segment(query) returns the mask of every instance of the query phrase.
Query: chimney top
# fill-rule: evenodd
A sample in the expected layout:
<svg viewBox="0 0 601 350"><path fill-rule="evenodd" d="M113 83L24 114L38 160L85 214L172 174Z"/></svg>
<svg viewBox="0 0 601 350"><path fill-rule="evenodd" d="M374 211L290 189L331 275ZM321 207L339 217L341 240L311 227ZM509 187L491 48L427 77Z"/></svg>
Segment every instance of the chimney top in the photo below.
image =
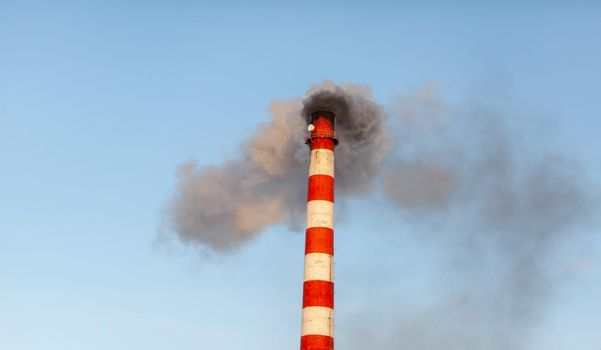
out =
<svg viewBox="0 0 601 350"><path fill-rule="evenodd" d="M319 117L325 117L331 120L332 121L334 121L335 117L335 115L333 112L325 110L318 110L311 113L308 119L308 123L312 123L313 121Z"/></svg>

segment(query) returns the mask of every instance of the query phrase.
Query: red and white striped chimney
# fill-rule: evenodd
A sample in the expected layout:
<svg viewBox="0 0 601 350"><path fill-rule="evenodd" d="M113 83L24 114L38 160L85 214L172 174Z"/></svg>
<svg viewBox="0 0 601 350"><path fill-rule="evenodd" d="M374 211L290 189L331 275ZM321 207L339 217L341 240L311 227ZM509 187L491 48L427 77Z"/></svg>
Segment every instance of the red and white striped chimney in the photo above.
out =
<svg viewBox="0 0 601 350"><path fill-rule="evenodd" d="M334 150L337 143L334 131L334 123L335 115L327 111L318 111L311 114L309 128L310 134L307 138L307 144L311 147L308 183L307 223L305 251L303 297L301 343L300 350L334 350L333 325L334 295L333 273L334 233Z"/></svg>

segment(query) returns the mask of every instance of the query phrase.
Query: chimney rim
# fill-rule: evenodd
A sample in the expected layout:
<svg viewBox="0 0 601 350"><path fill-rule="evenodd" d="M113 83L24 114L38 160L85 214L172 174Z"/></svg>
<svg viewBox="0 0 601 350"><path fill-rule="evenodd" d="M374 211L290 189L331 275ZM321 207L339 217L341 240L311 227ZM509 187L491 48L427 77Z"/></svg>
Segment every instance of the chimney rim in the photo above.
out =
<svg viewBox="0 0 601 350"><path fill-rule="evenodd" d="M324 116L331 119L333 121L335 120L336 116L337 115L333 112L328 110L315 110L309 114L309 116L307 119L308 124L311 124L313 120L319 116Z"/></svg>

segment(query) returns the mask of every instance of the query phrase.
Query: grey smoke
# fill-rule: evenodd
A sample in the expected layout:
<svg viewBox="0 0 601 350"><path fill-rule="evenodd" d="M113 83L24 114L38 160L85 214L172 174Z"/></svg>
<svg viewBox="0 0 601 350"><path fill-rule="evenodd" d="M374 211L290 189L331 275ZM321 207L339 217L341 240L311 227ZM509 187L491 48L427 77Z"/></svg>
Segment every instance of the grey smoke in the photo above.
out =
<svg viewBox="0 0 601 350"><path fill-rule="evenodd" d="M269 225L282 224L301 230L305 215L306 174L308 150L303 140L307 114L318 109L333 110L337 115L336 129L340 142L336 150L337 202L351 196L364 196L381 189L388 202L394 204L403 224L416 235L425 234L439 240L446 263L440 266L441 290L453 289L428 306L416 309L402 304L380 308L366 300L364 311L358 312L355 331L347 335L351 349L476 350L526 349L534 325L544 317L545 307L553 296L550 282L542 263L552 257L554 244L570 238L579 225L587 224L598 201L586 179L571 160L554 155L528 156L518 139L504 124L503 115L471 103L454 105L447 102L429 85L408 96L397 96L388 113L372 99L369 88L357 85L341 85L325 82L309 89L304 99L274 102L270 107L271 121L263 125L243 144L237 157L217 166L199 166L192 160L179 167L177 189L169 208L169 221L172 229L182 241L220 252L231 252L255 237ZM386 318L385 326L369 321Z"/></svg>
<svg viewBox="0 0 601 350"><path fill-rule="evenodd" d="M337 196L340 201L347 196L366 194L373 190L374 180L391 145L391 139L386 128L383 108L371 99L371 92L367 87L355 85L336 85L327 81L308 90L306 99L275 102L268 108L273 120L261 126L241 147L239 157L216 166L198 167L195 161L186 162L179 167L177 191L169 206L169 221L172 229L182 241L207 247L215 251L226 252L234 250L257 235L269 225L286 224L293 228L301 228L305 214L306 198L306 177L308 162L308 149L304 142L307 114L313 110L326 109L334 111L337 115L337 133L341 144L337 149L336 163L337 170Z"/></svg>
<svg viewBox="0 0 601 350"><path fill-rule="evenodd" d="M411 95L397 98L392 121L400 140L383 175L384 194L403 214L410 231L429 234L432 246L440 244L444 262L438 269L439 289L449 291L427 306L416 310L400 301L396 308L368 305L353 319L368 320L385 317L388 321L376 328L368 322L357 321L350 336L353 349L381 349L431 350L443 348L453 350L472 349L476 350L527 349L535 326L545 317L546 307L553 297L552 281L545 267L553 257L554 247L572 238L581 226L589 223L598 200L585 177L574 162L556 155L528 156L525 148L505 125L502 115L478 106L450 105L429 86ZM389 283L402 283L403 275Z"/></svg>

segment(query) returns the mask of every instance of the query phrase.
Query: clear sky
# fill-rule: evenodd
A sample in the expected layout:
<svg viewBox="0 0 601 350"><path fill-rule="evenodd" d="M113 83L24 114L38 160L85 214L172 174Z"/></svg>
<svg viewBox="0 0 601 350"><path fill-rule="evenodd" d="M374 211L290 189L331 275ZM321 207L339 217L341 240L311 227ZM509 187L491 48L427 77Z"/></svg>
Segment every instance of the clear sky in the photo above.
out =
<svg viewBox="0 0 601 350"><path fill-rule="evenodd" d="M454 1L413 5L408 2L228 2L217 5L196 1L0 1L0 348L8 350L59 349L287 349L299 347L304 236L276 226L238 252L227 256L206 255L177 241L156 243L161 214L175 187L175 166L194 156L201 165L216 164L235 153L243 140L269 117L266 108L272 99L301 97L309 86L325 80L368 84L379 102L387 104L395 94L407 94L434 81L448 101L476 100L517 113L506 116L511 126L522 130L521 144L568 155L594 180L601 174L601 2L500 2L488 5ZM339 349L351 348L361 330L355 319L370 315L369 323L382 323L381 332L394 332L394 316L366 311L371 308L419 315L431 295L453 294L440 288L440 244L413 235L395 214L358 200L348 204L346 218L337 223L336 308L336 339ZM585 234L560 246L550 272L554 295L530 331L528 350L597 349L601 348L601 239L598 225L580 228Z"/></svg>

